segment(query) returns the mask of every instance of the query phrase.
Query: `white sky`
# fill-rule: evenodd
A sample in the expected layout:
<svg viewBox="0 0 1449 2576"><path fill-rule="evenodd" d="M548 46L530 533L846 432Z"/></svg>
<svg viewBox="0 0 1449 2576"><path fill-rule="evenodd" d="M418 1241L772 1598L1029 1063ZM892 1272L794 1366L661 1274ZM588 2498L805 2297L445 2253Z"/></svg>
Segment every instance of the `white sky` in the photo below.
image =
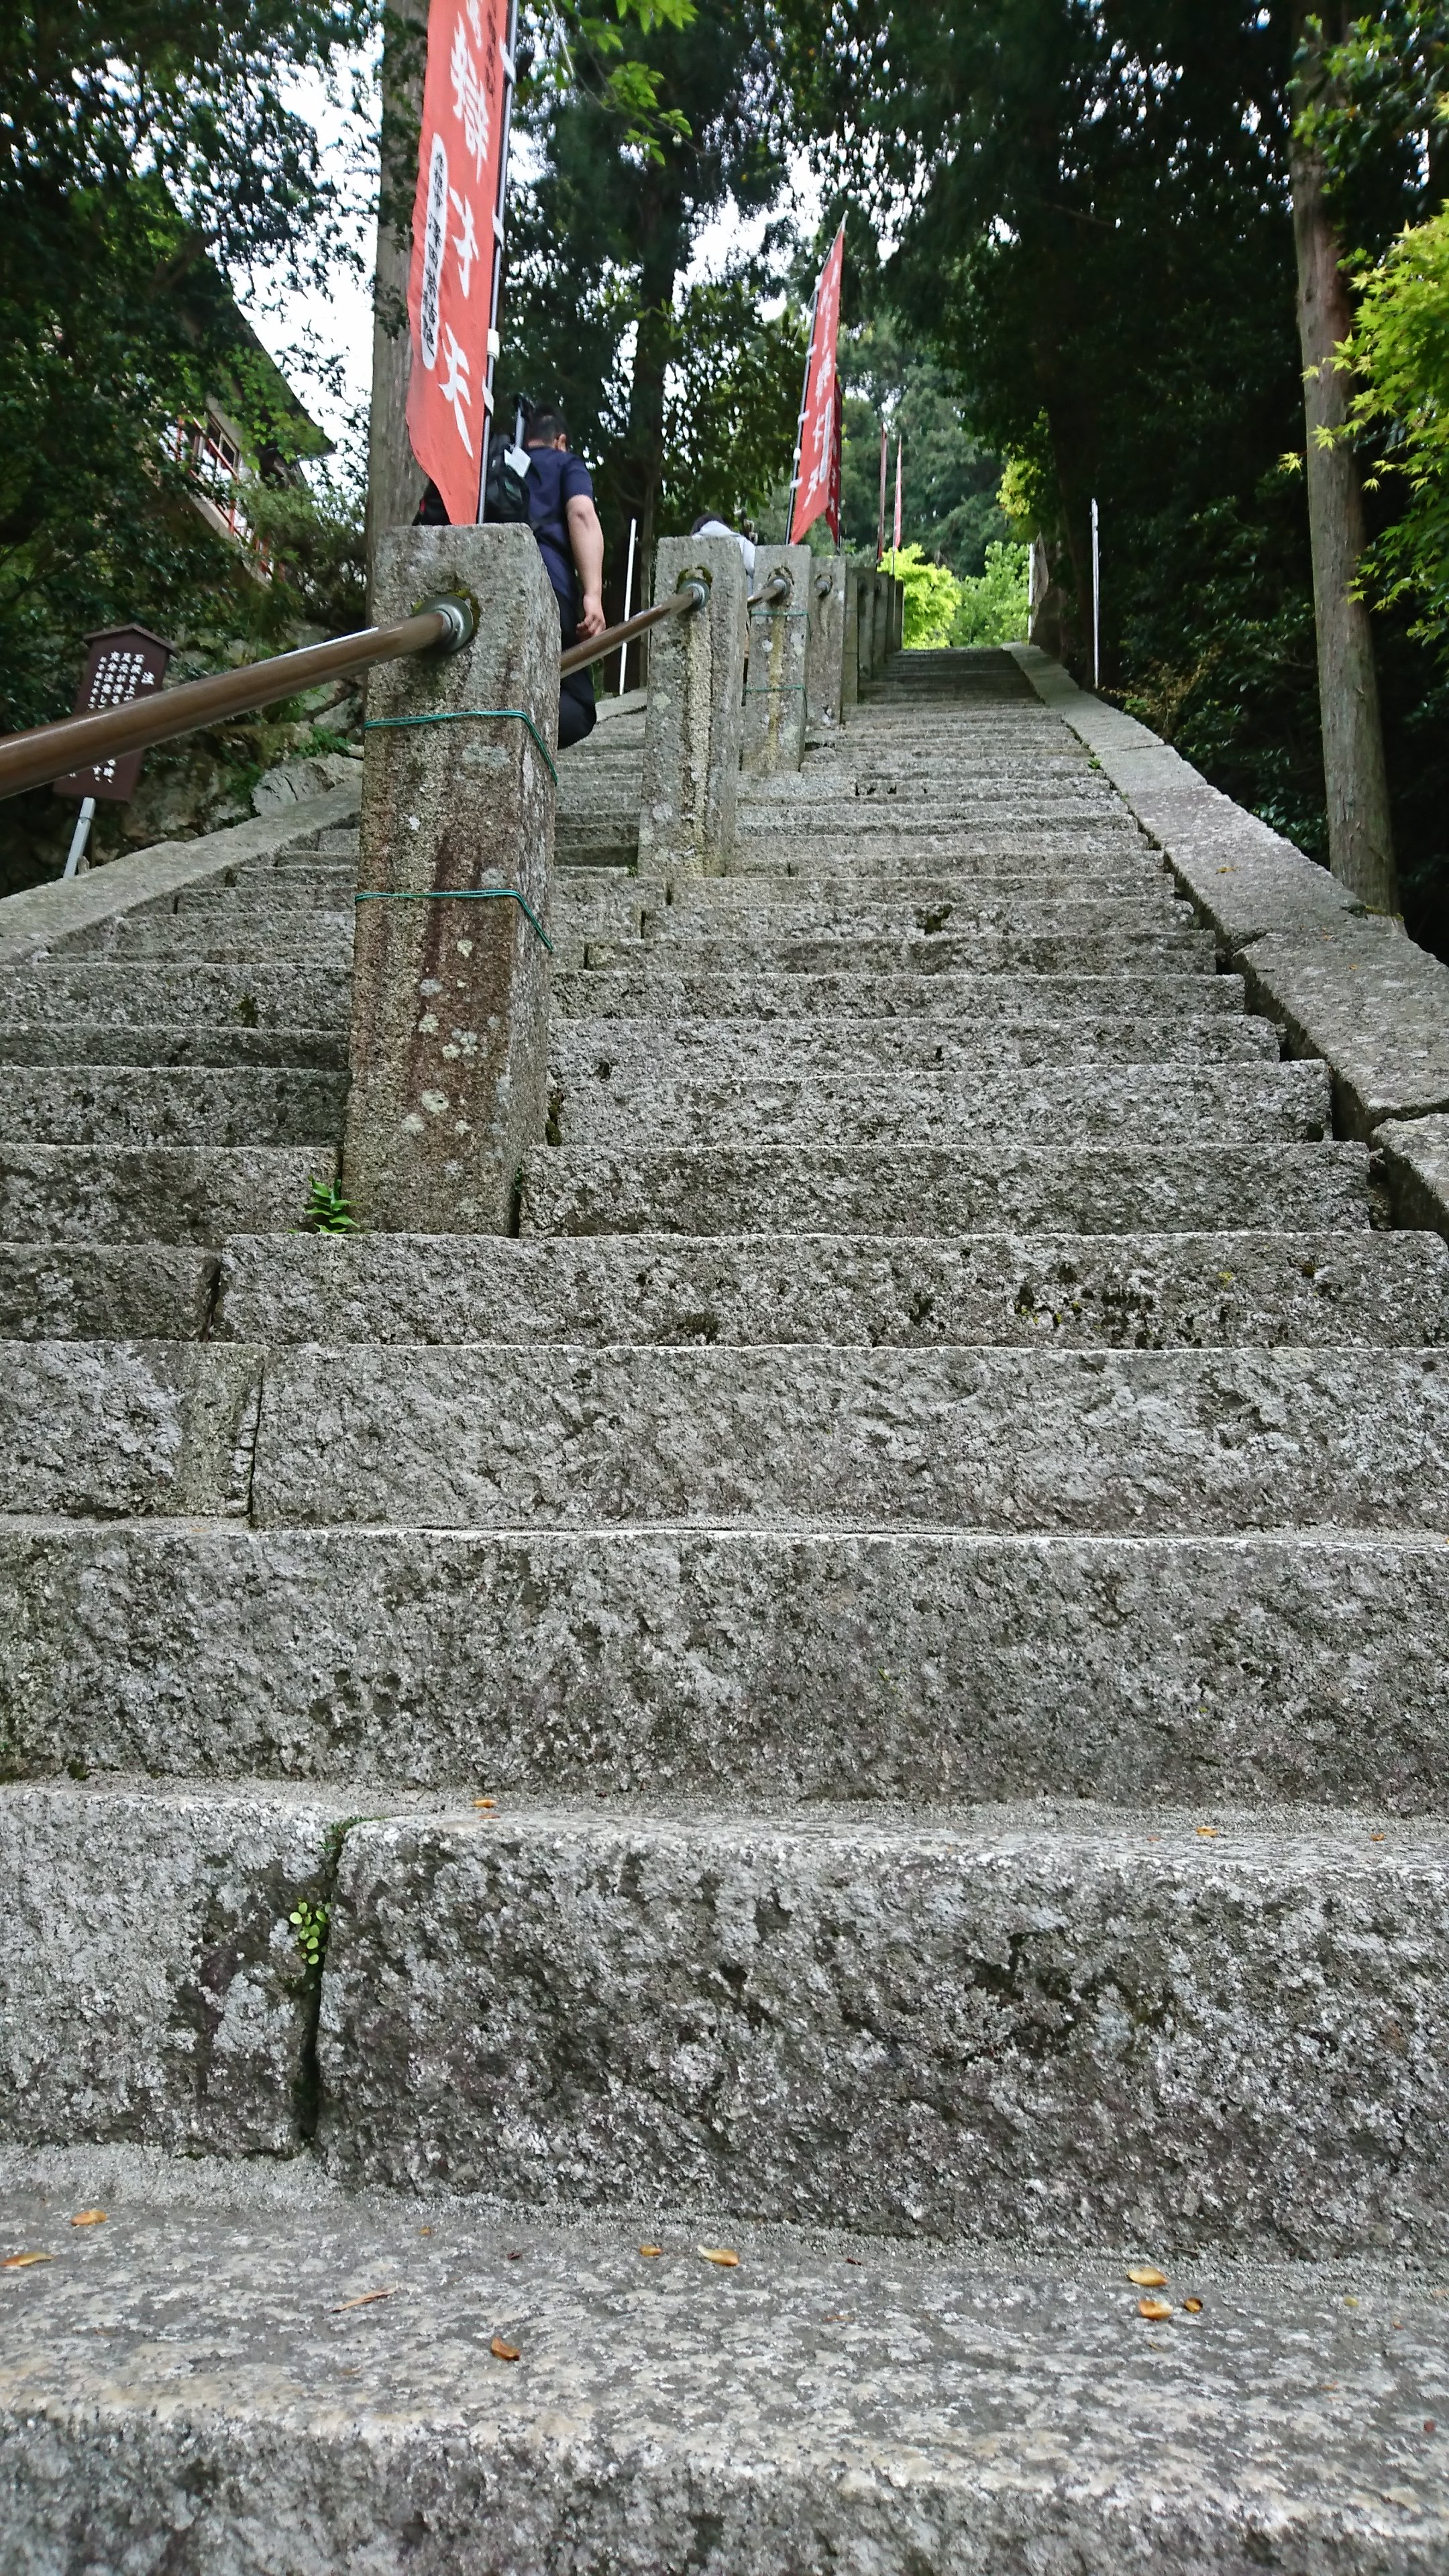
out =
<svg viewBox="0 0 1449 2576"><path fill-rule="evenodd" d="M375 182L375 139L368 126L339 105L319 76L295 85L288 103L318 126L332 170L342 177L353 209L350 231L363 263L360 273L338 264L324 293L289 294L264 277L251 296L242 298L243 309L269 351L285 360L290 380L314 416L335 441L343 441L350 415L366 415L371 373L371 267L374 225L371 198ZM762 216L744 221L727 211L704 228L697 241L689 275L692 280L718 273L733 258L757 248L769 218ZM791 193L797 218L807 228L819 219L820 191L801 155L791 169ZM325 390L293 353L310 337L325 356L340 362L343 387L339 396Z"/></svg>

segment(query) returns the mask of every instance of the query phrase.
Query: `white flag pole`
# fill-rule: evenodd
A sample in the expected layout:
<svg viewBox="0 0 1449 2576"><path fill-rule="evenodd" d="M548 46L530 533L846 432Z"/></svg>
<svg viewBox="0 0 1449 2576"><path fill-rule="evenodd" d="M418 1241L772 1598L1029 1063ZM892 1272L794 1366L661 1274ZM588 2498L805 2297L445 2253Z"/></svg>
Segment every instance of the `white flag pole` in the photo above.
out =
<svg viewBox="0 0 1449 2576"><path fill-rule="evenodd" d="M1093 498L1091 504L1092 629L1093 681L1094 691L1100 686L1100 551L1099 512L1097 500Z"/></svg>
<svg viewBox="0 0 1449 2576"><path fill-rule="evenodd" d="M638 520L631 518L629 536L622 622L626 622L630 616ZM621 647L620 671L617 695L625 695L626 683L628 645L627 640Z"/></svg>

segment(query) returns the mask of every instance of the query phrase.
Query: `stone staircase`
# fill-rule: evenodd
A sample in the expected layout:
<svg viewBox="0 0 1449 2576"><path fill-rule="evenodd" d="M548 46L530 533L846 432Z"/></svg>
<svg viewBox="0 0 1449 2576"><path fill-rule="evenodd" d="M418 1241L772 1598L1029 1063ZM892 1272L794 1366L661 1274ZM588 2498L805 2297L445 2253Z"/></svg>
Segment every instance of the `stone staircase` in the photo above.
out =
<svg viewBox="0 0 1449 2576"><path fill-rule="evenodd" d="M310 1179L334 1176L344 1077L353 844L345 834L89 932L1 979L5 1448L0 2136L7 2254L46 2256L0 2276L0 2571L705 2571L720 2576L1137 2569L1430 2570L1448 2565L1445 2204L1449 1917L1442 1822L1449 1592L1449 1249L1386 1224L1368 1148L1333 1138L1326 1067L1285 1061L1122 801L1008 655L903 656L794 776L744 783L733 873L662 894L630 873L641 721L627 708L563 764L549 1132L525 1170L519 1237L321 1236L298 1229Z"/></svg>

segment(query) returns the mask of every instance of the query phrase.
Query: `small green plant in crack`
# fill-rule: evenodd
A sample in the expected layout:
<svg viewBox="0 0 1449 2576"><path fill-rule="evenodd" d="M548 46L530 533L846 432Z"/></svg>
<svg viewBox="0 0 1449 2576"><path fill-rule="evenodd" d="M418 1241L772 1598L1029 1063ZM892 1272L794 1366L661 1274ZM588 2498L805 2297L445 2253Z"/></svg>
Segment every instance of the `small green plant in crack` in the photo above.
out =
<svg viewBox="0 0 1449 2576"><path fill-rule="evenodd" d="M303 1229L330 1235L345 1235L361 1232L361 1225L353 1213L351 1203L336 1180L324 1181L313 1175L309 1181L309 1195L303 1218Z"/></svg>
<svg viewBox="0 0 1449 2576"><path fill-rule="evenodd" d="M331 1909L326 1903L312 1901L303 1897L287 1918L294 1931L298 1950L304 1969L309 1975L320 1976L325 1960Z"/></svg>

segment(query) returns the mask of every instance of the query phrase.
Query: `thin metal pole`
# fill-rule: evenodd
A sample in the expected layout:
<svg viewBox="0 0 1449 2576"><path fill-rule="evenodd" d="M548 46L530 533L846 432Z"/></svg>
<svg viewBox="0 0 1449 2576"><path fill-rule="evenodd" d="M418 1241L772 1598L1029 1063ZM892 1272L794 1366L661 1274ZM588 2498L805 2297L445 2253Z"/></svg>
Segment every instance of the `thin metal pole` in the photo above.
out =
<svg viewBox="0 0 1449 2576"><path fill-rule="evenodd" d="M499 324L503 273L504 219L511 137L511 119L516 73L518 0L510 0L507 37L503 55L505 83L502 107L502 130L496 200L492 218L494 236L490 312L483 392L484 413L476 519L481 523L484 517L487 471L493 424L496 362L500 346Z"/></svg>
<svg viewBox="0 0 1449 2576"><path fill-rule="evenodd" d="M883 419L881 426L879 470L879 493L876 561L877 567L882 562L884 553L886 492L888 465L888 428Z"/></svg>
<svg viewBox="0 0 1449 2576"><path fill-rule="evenodd" d="M1093 658L1093 686L1095 691L1100 685L1100 559L1099 514L1097 499L1093 498L1091 502L1092 620Z"/></svg>
<svg viewBox="0 0 1449 2576"><path fill-rule="evenodd" d="M623 605L624 623L628 623L630 614L638 520L631 518L628 546L625 592ZM627 641L620 647L620 668L618 693L621 697L626 691L628 645Z"/></svg>
<svg viewBox="0 0 1449 2576"><path fill-rule="evenodd" d="M62 874L64 879L74 878L80 871L96 807L96 800L92 795L81 799L77 820Z"/></svg>

